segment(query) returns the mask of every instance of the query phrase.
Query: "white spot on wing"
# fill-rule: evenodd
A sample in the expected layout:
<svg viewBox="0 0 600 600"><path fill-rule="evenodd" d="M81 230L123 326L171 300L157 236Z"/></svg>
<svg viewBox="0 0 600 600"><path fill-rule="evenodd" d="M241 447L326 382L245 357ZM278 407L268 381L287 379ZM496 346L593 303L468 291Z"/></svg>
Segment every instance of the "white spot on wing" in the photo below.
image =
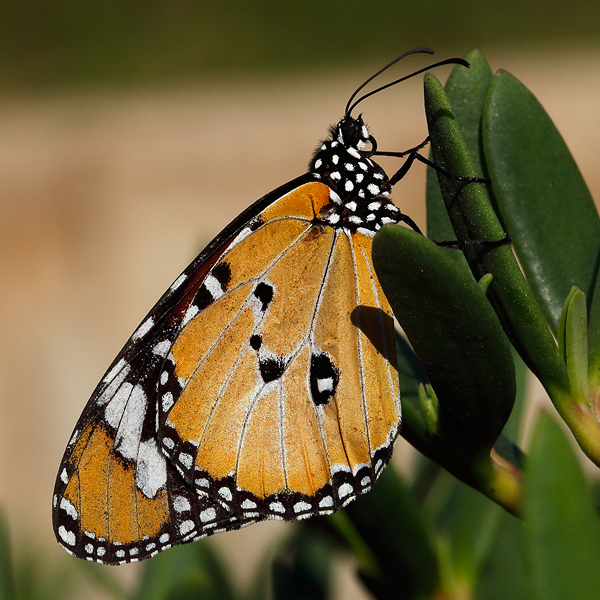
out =
<svg viewBox="0 0 600 600"><path fill-rule="evenodd" d="M216 518L216 512L214 508L208 508L206 509L200 513L200 520L204 523L215 520Z"/></svg>
<svg viewBox="0 0 600 600"><path fill-rule="evenodd" d="M167 478L166 462L163 454L160 452L154 439L150 439L140 443L138 454L136 473L136 485L145 496L149 498L153 498L159 490L166 484Z"/></svg>
<svg viewBox="0 0 600 600"><path fill-rule="evenodd" d="M61 525L58 530L59 535L62 540L67 544L71 546L75 545L76 540L74 532L66 530L66 528Z"/></svg>
<svg viewBox="0 0 600 600"><path fill-rule="evenodd" d="M116 375L127 363L125 359L121 358L113 368L108 372L103 381L107 383L108 382L112 380Z"/></svg>
<svg viewBox="0 0 600 600"><path fill-rule="evenodd" d="M112 380L105 390L99 395L96 401L100 407L110 401L117 391L120 386L130 373L131 367L122 359L119 363L122 367L120 371L114 375ZM114 368L111 373L116 370Z"/></svg>
<svg viewBox="0 0 600 600"><path fill-rule="evenodd" d="M143 337L147 333L151 330L154 325L154 318L150 317L143 323L142 323L132 336L132 340L137 340Z"/></svg>
<svg viewBox="0 0 600 600"><path fill-rule="evenodd" d="M161 402L162 400L162 408L163 412L165 412L169 410L174 403L173 396L171 392L166 392L162 397Z"/></svg>
<svg viewBox="0 0 600 600"><path fill-rule="evenodd" d="M105 412L105 418L107 423L114 428L118 428L115 439L115 448L125 459L134 459L137 455L143 423L146 414L147 404L147 397L141 385L133 386L129 383L124 383L106 407Z"/></svg>
<svg viewBox="0 0 600 600"><path fill-rule="evenodd" d="M189 511L191 510L191 506L187 498L182 496L178 496L174 498L173 505L175 511L179 513Z"/></svg>
<svg viewBox="0 0 600 600"><path fill-rule="evenodd" d="M225 500L229 502L230 501L232 500L232 494L230 489L226 487L223 487L218 490L219 495Z"/></svg>
<svg viewBox="0 0 600 600"><path fill-rule="evenodd" d="M78 516L77 510L76 510L74 505L70 501L63 497L60 502L60 508L62 509L70 516L75 520L77 520Z"/></svg>
<svg viewBox="0 0 600 600"><path fill-rule="evenodd" d="M214 300L215 300L222 296L223 294L222 288L220 282L212 275L208 275L203 284L209 292Z"/></svg>
<svg viewBox="0 0 600 600"><path fill-rule="evenodd" d="M303 501L301 501L294 504L293 509L295 513L298 513L307 511L312 509L311 505Z"/></svg>
<svg viewBox="0 0 600 600"><path fill-rule="evenodd" d="M332 496L325 496L319 503L319 507L322 508L328 508L333 507L334 503L333 498Z"/></svg>
<svg viewBox="0 0 600 600"><path fill-rule="evenodd" d="M336 204L341 204L341 199L337 193L333 190L330 187L329 197L332 202Z"/></svg>
<svg viewBox="0 0 600 600"><path fill-rule="evenodd" d="M317 379L317 387L319 392L330 391L334 390L333 389L333 378L326 378L322 379Z"/></svg>
<svg viewBox="0 0 600 600"><path fill-rule="evenodd" d="M164 358L166 357L169 351L172 343L168 340L163 340L155 345L152 350L153 353Z"/></svg>
<svg viewBox="0 0 600 600"><path fill-rule="evenodd" d="M186 325L191 319L199 313L199 309L197 305L191 304L188 308L182 321L182 325Z"/></svg>
<svg viewBox="0 0 600 600"><path fill-rule="evenodd" d="M170 288L171 291L174 291L181 286L181 285L187 278L186 274L182 274L174 281Z"/></svg>
<svg viewBox="0 0 600 600"><path fill-rule="evenodd" d="M332 465L330 471L332 475L333 475L338 472L344 472L349 473L351 472L350 467L346 464L335 464L337 465Z"/></svg>
<svg viewBox="0 0 600 600"><path fill-rule="evenodd" d="M360 159L361 157L360 153L355 149L353 148L347 148L347 152L352 156L357 159ZM366 145L363 143L362 147L364 147Z"/></svg>
<svg viewBox="0 0 600 600"><path fill-rule="evenodd" d="M353 489L352 485L348 483L344 483L339 487L338 492L338 496L340 499L345 497L353 493Z"/></svg>
<svg viewBox="0 0 600 600"><path fill-rule="evenodd" d="M374 231L368 229L363 227L359 227L358 229L357 227L357 232L363 235L370 237L374 237L375 233ZM379 228L378 225L377 228Z"/></svg>
<svg viewBox="0 0 600 600"><path fill-rule="evenodd" d="M380 192L380 188L376 185L372 183L367 186L368 191L374 196L378 195Z"/></svg>
<svg viewBox="0 0 600 600"><path fill-rule="evenodd" d="M195 525L194 521L190 520L186 520L180 524L179 529L181 535L184 535L190 532L195 529Z"/></svg>
<svg viewBox="0 0 600 600"><path fill-rule="evenodd" d="M188 469L192 469L191 468L193 464L193 459L191 455L187 453L180 453L179 456L179 462Z"/></svg>
<svg viewBox="0 0 600 600"><path fill-rule="evenodd" d="M280 502L271 502L269 505L269 509L274 512L279 513L285 513L285 509L284 505Z"/></svg>

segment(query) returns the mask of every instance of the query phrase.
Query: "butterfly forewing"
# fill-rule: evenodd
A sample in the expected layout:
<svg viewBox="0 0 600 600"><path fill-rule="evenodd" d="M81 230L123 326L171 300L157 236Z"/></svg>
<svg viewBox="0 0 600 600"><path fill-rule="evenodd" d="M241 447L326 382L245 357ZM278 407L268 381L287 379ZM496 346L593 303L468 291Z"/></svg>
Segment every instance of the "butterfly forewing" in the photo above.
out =
<svg viewBox="0 0 600 600"><path fill-rule="evenodd" d="M228 272L227 285L213 286L213 302L204 307L194 300L188 317L165 363L159 387L159 438L165 452L192 486L225 504L232 512L250 518L257 514L288 519L331 512L370 487L389 456L399 420L398 387L390 362L394 362L393 327L389 306L378 289L368 254L371 237L323 225L322 218L330 205L329 188L321 183L308 183L280 199L256 217L261 226L232 243L208 275L206 281L218 278L212 273ZM240 258L252 255L251 266Z"/></svg>

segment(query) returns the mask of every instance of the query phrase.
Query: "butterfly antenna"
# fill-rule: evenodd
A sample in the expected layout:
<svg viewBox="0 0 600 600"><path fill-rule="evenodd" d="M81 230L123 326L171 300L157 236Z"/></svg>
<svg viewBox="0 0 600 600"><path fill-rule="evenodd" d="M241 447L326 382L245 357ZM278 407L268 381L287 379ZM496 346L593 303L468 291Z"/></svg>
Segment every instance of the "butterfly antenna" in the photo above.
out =
<svg viewBox="0 0 600 600"><path fill-rule="evenodd" d="M452 58L437 62L403 77L393 81L385 85L381 86L370 92L362 96L351 104L352 101L361 89L376 77L401 59L411 54L422 53L433 54L433 51L428 48L416 48L404 54L393 61L371 77L356 90L346 105L345 115L348 117L354 108L361 102L367 98L379 92L426 71L437 67L449 64L458 64L469 68L470 64L465 60L461 58Z"/></svg>
<svg viewBox="0 0 600 600"><path fill-rule="evenodd" d="M345 110L345 115L349 117L352 108L356 103L351 107L350 106L353 100L362 89L377 77L402 59L412 54L423 53L434 55L435 53L432 49L425 47L418 47L410 50L395 59L371 76L356 89L348 101Z"/></svg>

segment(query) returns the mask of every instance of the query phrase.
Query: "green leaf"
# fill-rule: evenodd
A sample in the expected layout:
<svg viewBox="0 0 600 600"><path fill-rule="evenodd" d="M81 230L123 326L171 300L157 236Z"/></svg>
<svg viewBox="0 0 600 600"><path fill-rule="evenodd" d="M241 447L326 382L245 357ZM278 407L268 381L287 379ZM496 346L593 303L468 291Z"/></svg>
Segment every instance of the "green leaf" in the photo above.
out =
<svg viewBox="0 0 600 600"><path fill-rule="evenodd" d="M205 600L234 600L235 596L230 581L218 556L212 549L211 544L205 540L190 544L178 546L160 554L145 563L145 568L139 588L134 598L138 600L191 600L197 598Z"/></svg>
<svg viewBox="0 0 600 600"><path fill-rule="evenodd" d="M588 341L589 347L589 361L588 370L590 390L590 404L600 407L600 278L597 279L589 315Z"/></svg>
<svg viewBox="0 0 600 600"><path fill-rule="evenodd" d="M554 124L533 94L511 74L501 71L494 78L483 116L483 134L486 165L493 183L492 188L502 220L509 233L523 269L546 318L556 333L562 307L572 286L576 284L590 299L593 291L600 246L600 222L593 200L572 156Z"/></svg>
<svg viewBox="0 0 600 600"><path fill-rule="evenodd" d="M491 551L483 565L478 583L475 590L474 600L497 600L501 599L520 600L531 600L531 595L527 577L524 544L524 527L521 521L506 513L502 513L498 525L498 533Z"/></svg>
<svg viewBox="0 0 600 600"><path fill-rule="evenodd" d="M435 523L442 568L442 584L448 598L471 598L480 576L484 564L489 557L499 532L499 524L503 512L500 507L472 489L459 482L447 473L441 472L429 493L425 505L425 510L430 513ZM439 505L438 495L444 498L443 504Z"/></svg>
<svg viewBox="0 0 600 600"><path fill-rule="evenodd" d="M289 541L283 551L277 555L273 562L272 568L273 580L273 600L325 600L329 597L335 548L333 542L327 536L313 529L299 527Z"/></svg>
<svg viewBox="0 0 600 600"><path fill-rule="evenodd" d="M551 332L525 280L509 245L505 244L495 248L480 246L467 246L464 251L473 272L477 280L487 273L491 273L493 277L487 295L512 343L528 366L540 380L555 402L559 396L568 400L569 384L566 369ZM475 168L449 101L439 81L431 75L425 75L425 104L435 163L454 175L476 176ZM459 240L500 240L505 235L482 184L454 181L438 173L438 180L453 227Z"/></svg>
<svg viewBox="0 0 600 600"><path fill-rule="evenodd" d="M566 300L560 319L558 331L559 348L567 366L573 400L580 404L587 404L589 392L588 375L588 337L586 300L583 292L574 286Z"/></svg>
<svg viewBox="0 0 600 600"><path fill-rule="evenodd" d="M417 233L397 225L387 225L374 238L373 258L378 278L400 324L407 335L439 399L439 431L444 438L450 440L469 455L491 448L507 420L513 405L515 393L515 378L510 346L494 312L473 278L446 256L442 249Z"/></svg>
<svg viewBox="0 0 600 600"><path fill-rule="evenodd" d="M381 571L381 575L375 575L372 568L367 572L361 572L361 576L374 595L379 599L388 598L429 598L436 588L438 580L437 561L421 516L410 491L389 464L371 491L346 507L346 511L356 530L375 556Z"/></svg>
<svg viewBox="0 0 600 600"><path fill-rule="evenodd" d="M464 57L470 63L471 67L467 69L459 65L455 66L445 86L446 92L451 103L476 169L481 177L483 173L481 159L481 117L483 112L484 102L493 78L491 70L486 60L479 50L474 50ZM445 206L441 193L436 173L432 168L427 171L427 234L430 239L438 241L453 240L455 236ZM464 263L461 252L448 252L451 257Z"/></svg>
<svg viewBox="0 0 600 600"><path fill-rule="evenodd" d="M524 486L524 514L527 525L528 560L530 565L534 597L542 600L563 600L570 597L579 600L597 600L600 588L600 527L591 492L569 443L558 424L546 413L540 415L533 433Z"/></svg>

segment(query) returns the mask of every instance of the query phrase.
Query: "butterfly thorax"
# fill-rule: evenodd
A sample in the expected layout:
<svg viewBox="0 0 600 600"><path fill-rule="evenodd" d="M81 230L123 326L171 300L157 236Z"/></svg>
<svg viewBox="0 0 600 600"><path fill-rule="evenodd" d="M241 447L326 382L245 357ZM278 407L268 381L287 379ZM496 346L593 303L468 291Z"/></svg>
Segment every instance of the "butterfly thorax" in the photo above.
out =
<svg viewBox="0 0 600 600"><path fill-rule="evenodd" d="M329 138L325 140L315 153L309 167L311 174L318 180L326 184L331 190L330 196L331 204L322 219L328 224L372 235L385 224L398 221L399 211L387 197L391 190L390 182L384 170L370 158L373 151L364 151L369 143L375 148L375 143L360 115L357 119L346 116L336 126L331 128Z"/></svg>

